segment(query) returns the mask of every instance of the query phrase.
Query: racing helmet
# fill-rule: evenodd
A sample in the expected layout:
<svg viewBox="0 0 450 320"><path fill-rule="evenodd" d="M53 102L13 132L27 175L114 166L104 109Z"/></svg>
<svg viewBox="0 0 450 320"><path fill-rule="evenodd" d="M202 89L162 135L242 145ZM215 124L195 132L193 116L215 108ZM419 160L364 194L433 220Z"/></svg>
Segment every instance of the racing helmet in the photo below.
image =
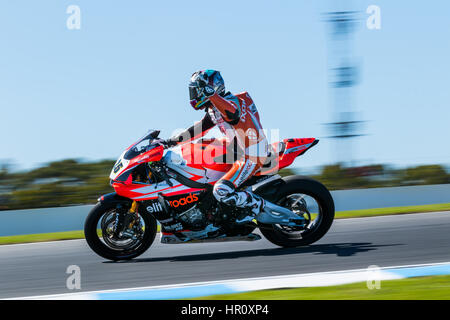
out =
<svg viewBox="0 0 450 320"><path fill-rule="evenodd" d="M189 85L190 104L195 110L199 110L205 108L208 101L208 97L204 93L205 87L207 86L213 89L216 94L223 95L225 92L225 88L224 81L219 71L213 70L207 69L209 70L203 70L193 73L190 80Z"/></svg>

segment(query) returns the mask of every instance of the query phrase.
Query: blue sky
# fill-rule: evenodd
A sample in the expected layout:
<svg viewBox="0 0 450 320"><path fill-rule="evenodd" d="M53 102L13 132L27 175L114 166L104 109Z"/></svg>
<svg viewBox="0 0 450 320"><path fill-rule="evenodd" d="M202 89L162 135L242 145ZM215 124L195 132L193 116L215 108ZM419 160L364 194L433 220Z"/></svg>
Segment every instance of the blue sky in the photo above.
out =
<svg viewBox="0 0 450 320"><path fill-rule="evenodd" d="M327 10L330 1L297 0L263 1L85 1L30 1L17 0L0 3L0 106L1 110L0 143L0 160L10 159L23 169L38 166L48 161L70 158L93 160L118 157L121 151L150 128L160 128L164 137L169 137L174 129L189 126L204 115L191 109L188 100L187 81L195 70L209 68L220 70L229 89L234 92L248 91L256 102L264 128L280 128L281 137L318 137L322 142L295 162L296 167L311 167L335 162L335 140L325 138L329 135L323 123L333 121L327 71L327 33L321 14ZM363 20L355 36L355 55L361 66L361 82L355 88L355 110L366 123L362 131L367 135L355 140L354 158L359 164L378 163L409 165L428 163L449 163L450 113L450 39L450 1L434 1L432 5L417 1L369 1L359 0L354 8L362 11L362 17L366 19L365 9L372 3L381 7L381 30L367 30ZM68 30L66 26L68 5L78 5L81 10L81 30Z"/></svg>

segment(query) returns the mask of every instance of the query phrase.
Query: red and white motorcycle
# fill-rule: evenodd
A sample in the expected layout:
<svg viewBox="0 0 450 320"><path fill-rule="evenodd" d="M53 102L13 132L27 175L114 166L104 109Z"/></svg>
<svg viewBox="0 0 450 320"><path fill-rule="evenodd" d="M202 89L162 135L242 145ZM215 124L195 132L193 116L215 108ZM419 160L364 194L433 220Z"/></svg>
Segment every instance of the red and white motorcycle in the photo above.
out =
<svg viewBox="0 0 450 320"><path fill-rule="evenodd" d="M257 227L268 240L277 245L285 247L296 247L310 244L317 241L324 236L329 229L334 219L334 203L330 193L320 182L307 177L295 175L282 178L277 174L277 170L287 167L299 156L318 143L316 138L307 138L288 139L272 144L271 154L267 162L257 174L243 184L240 189L247 189L265 199L265 209L253 219L242 219L249 216L248 209L227 206L216 201L212 193L212 186L232 167L232 161L225 161L227 156L227 146L219 139L203 139L193 143L187 143L171 149L165 148L158 137L159 131L151 130L142 138L125 150L115 164L110 175L111 184L115 192L101 196L85 221L85 236L88 244L95 252L106 259L117 260L132 259L144 253L153 242L157 234L158 222L164 235L164 243L181 243L227 241L254 241L262 238L253 232Z"/></svg>

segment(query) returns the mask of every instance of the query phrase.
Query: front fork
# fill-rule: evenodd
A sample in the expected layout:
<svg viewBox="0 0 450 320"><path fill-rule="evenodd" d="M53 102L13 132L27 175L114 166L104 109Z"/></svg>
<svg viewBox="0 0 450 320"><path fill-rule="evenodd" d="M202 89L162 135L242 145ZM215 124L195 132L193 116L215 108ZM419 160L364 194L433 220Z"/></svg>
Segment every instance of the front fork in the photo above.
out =
<svg viewBox="0 0 450 320"><path fill-rule="evenodd" d="M115 234L119 236L121 236L132 230L133 226L139 221L138 209L139 205L137 201L134 200L130 208L127 213L124 209L118 212L117 211L116 220L116 225Z"/></svg>

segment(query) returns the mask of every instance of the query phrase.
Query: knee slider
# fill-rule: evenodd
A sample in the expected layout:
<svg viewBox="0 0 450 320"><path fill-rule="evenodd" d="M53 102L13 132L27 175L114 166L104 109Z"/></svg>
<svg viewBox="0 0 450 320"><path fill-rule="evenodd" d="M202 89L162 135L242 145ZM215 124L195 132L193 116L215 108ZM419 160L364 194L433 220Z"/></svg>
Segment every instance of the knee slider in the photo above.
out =
<svg viewBox="0 0 450 320"><path fill-rule="evenodd" d="M235 192L235 188L233 184L230 181L226 180L219 180L214 186L213 190L213 194L218 201L221 201L233 194Z"/></svg>

